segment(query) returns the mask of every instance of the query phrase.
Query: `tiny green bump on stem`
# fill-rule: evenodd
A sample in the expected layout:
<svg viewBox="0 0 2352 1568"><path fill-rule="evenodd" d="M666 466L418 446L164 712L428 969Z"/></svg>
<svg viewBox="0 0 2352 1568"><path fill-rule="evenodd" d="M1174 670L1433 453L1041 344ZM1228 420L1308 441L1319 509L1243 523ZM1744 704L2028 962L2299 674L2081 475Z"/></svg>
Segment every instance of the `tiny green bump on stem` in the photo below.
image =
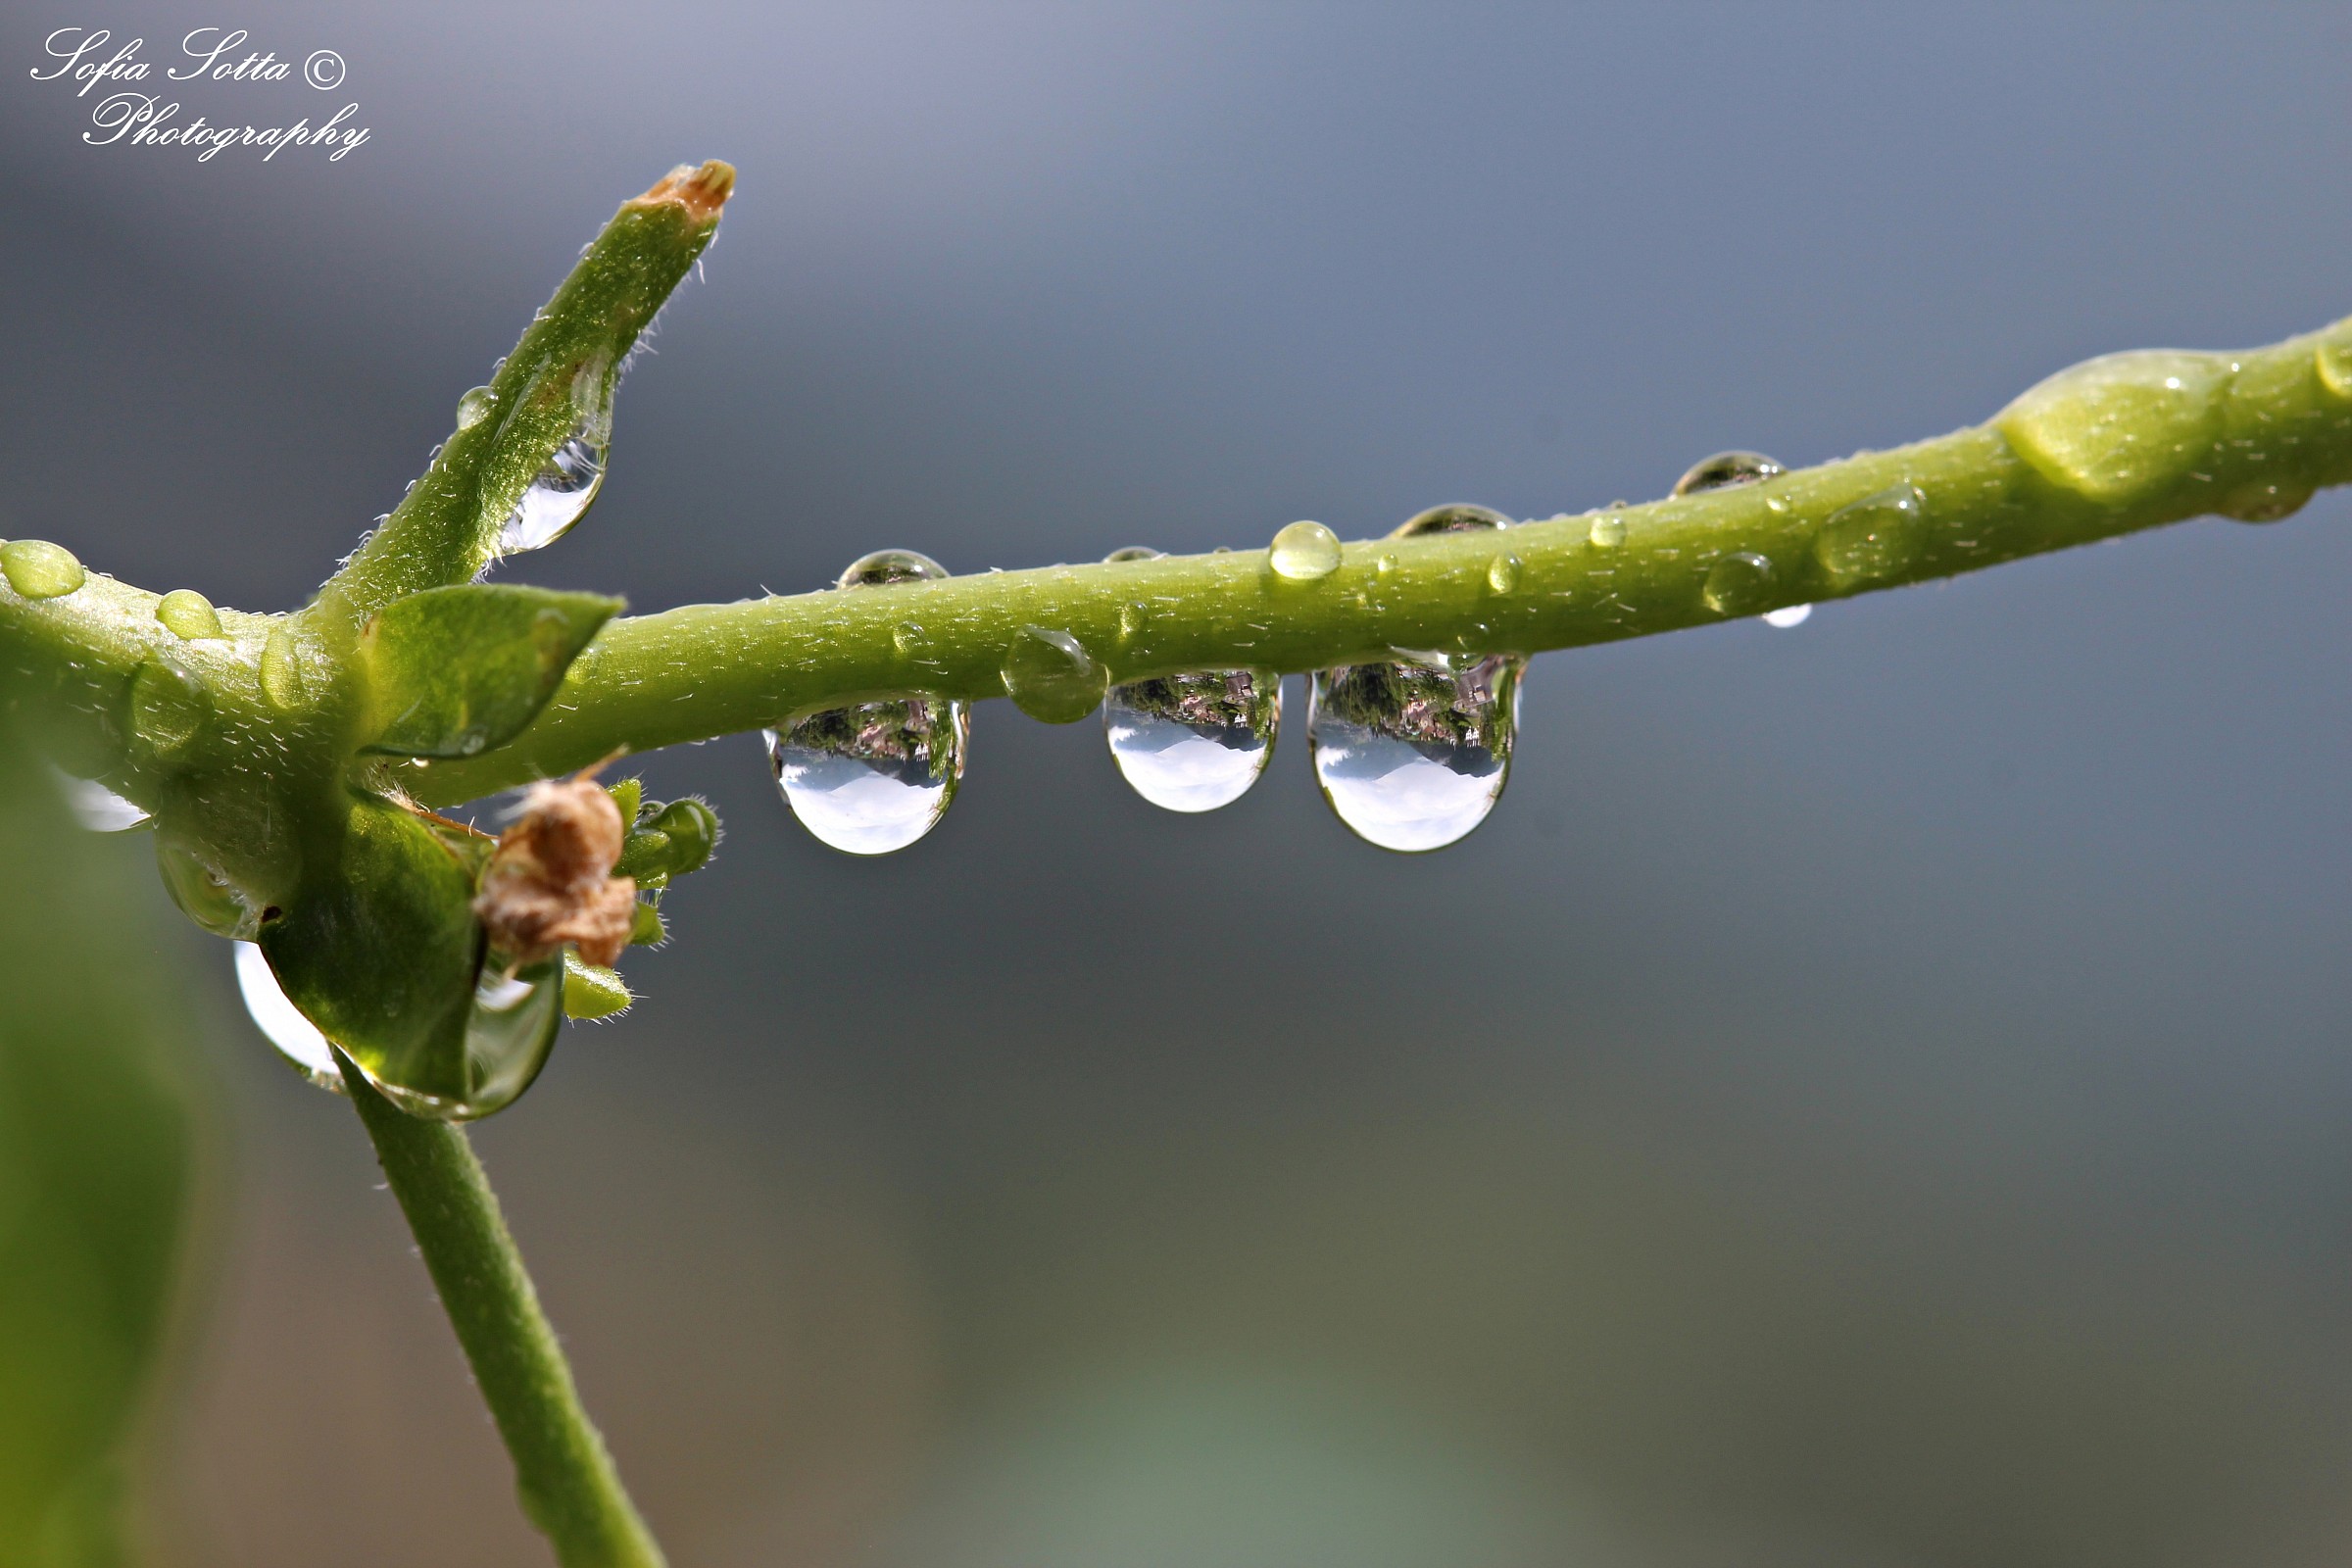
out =
<svg viewBox="0 0 2352 1568"><path fill-rule="evenodd" d="M205 596L195 590L181 589L166 593L157 604L156 618L178 637L187 640L219 638L224 635L221 621L214 606Z"/></svg>
<svg viewBox="0 0 2352 1568"><path fill-rule="evenodd" d="M572 1376L481 1167L463 1129L449 1123L411 1117L383 1099L355 1065L337 1054L345 1083L515 1468L517 1493L527 1516L548 1536L564 1568L662 1568L662 1554L629 1499L597 1430L580 1402Z"/></svg>
<svg viewBox="0 0 2352 1568"><path fill-rule="evenodd" d="M39 540L17 540L0 547L0 572L17 594L27 600L48 600L73 594L83 585L87 574L79 560L62 546Z"/></svg>

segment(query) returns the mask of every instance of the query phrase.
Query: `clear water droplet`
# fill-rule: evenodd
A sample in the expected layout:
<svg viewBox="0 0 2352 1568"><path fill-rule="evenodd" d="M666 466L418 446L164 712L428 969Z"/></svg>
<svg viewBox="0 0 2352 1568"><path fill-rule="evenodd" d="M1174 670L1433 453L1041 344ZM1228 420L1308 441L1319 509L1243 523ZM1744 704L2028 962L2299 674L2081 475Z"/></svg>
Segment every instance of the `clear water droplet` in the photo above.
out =
<svg viewBox="0 0 2352 1568"><path fill-rule="evenodd" d="M496 395L488 385L475 386L463 394L456 408L456 428L460 431L469 429L487 419L495 410Z"/></svg>
<svg viewBox="0 0 2352 1568"><path fill-rule="evenodd" d="M1711 565L1703 582L1702 597L1708 608L1721 614L1735 616L1751 614L1763 610L1773 595L1773 566L1769 560L1757 554L1741 552L1725 555Z"/></svg>
<svg viewBox="0 0 2352 1568"><path fill-rule="evenodd" d="M52 765L52 772L72 813L79 825L90 831L107 833L122 832L150 826L154 820L148 811L100 782L75 776Z"/></svg>
<svg viewBox="0 0 2352 1568"><path fill-rule="evenodd" d="M497 547L501 555L532 551L554 543L579 521L600 491L605 469L606 445L576 434L566 437L526 489L503 525Z"/></svg>
<svg viewBox="0 0 2352 1568"><path fill-rule="evenodd" d="M234 945L234 967L240 993L252 1021L279 1054L316 1087L338 1093L348 1093L327 1038L285 996L258 944L243 940Z"/></svg>
<svg viewBox="0 0 2352 1568"><path fill-rule="evenodd" d="M1443 848L1463 838L1487 817L1507 782L1524 661L1514 656L1446 658L1432 653L1408 662L1367 663L1319 671L1312 677L1308 736L1313 764L1322 792L1335 813L1358 836L1381 848L1409 854Z"/></svg>
<svg viewBox="0 0 2352 1568"><path fill-rule="evenodd" d="M1164 552L1146 546L1130 546L1113 551L1103 559L1105 564L1119 564L1164 558Z"/></svg>
<svg viewBox="0 0 2352 1568"><path fill-rule="evenodd" d="M2352 338L2331 333L2316 347L2314 356L2317 371L2325 387L2338 398L2352 398Z"/></svg>
<svg viewBox="0 0 2352 1568"><path fill-rule="evenodd" d="M964 704L920 694L811 713L783 728L763 731L778 787L794 815L821 842L846 853L876 856L904 849L929 833L951 805L962 776L969 723ZM916 552L885 549L860 558L844 570L835 586L844 591L871 590L907 582L943 579L950 574L939 564ZM894 647L910 658L923 646L920 626L903 622L893 630Z"/></svg>
<svg viewBox="0 0 2352 1568"><path fill-rule="evenodd" d="M132 732L153 754L168 757L179 752L200 733L211 713L211 700L205 688L189 673L162 658L145 661L133 676L130 693L130 719Z"/></svg>
<svg viewBox="0 0 2352 1568"><path fill-rule="evenodd" d="M506 1107L527 1090L545 1064L563 1021L564 964L560 956L512 970L493 952L478 974L466 1033L466 1094L454 1100L420 1093L368 1072L366 1061L353 1057L380 1093L410 1113L428 1118L458 1121L479 1119Z"/></svg>
<svg viewBox="0 0 2352 1568"><path fill-rule="evenodd" d="M1292 581L1308 582L1328 576L1337 570L1341 561L1341 543L1331 529L1318 521L1300 520L1287 525L1276 533L1269 548L1269 565L1277 575Z"/></svg>
<svg viewBox="0 0 2352 1568"><path fill-rule="evenodd" d="M192 850L172 839L158 839L157 850L159 873L174 905L201 928L215 935L239 940L251 940L259 929L260 915L239 891Z"/></svg>
<svg viewBox="0 0 2352 1568"><path fill-rule="evenodd" d="M1499 597L1507 597L1516 591L1521 573L1521 563L1514 555L1498 555L1490 562L1487 573L1487 581L1490 591Z"/></svg>
<svg viewBox="0 0 2352 1568"><path fill-rule="evenodd" d="M881 855L903 849L928 834L952 803L961 778L969 725L963 704L918 696L813 713L783 730L763 731L779 789L796 817L823 844L854 855Z"/></svg>
<svg viewBox="0 0 2352 1568"><path fill-rule="evenodd" d="M1377 556L1374 564L1376 573L1384 576L1395 571L1399 564L1397 557L1391 552L1384 552Z"/></svg>
<svg viewBox="0 0 2352 1568"><path fill-rule="evenodd" d="M1407 519L1391 533L1391 538L1409 538L1441 533L1483 531L1511 526L1511 520L1507 515L1492 509L1464 503L1448 503L1428 509Z"/></svg>
<svg viewBox="0 0 2352 1568"><path fill-rule="evenodd" d="M181 639L188 640L219 638L225 634L216 609L205 596L195 590L181 589L166 593L157 604L155 618Z"/></svg>
<svg viewBox="0 0 2352 1568"><path fill-rule="evenodd" d="M1046 723L1073 723L1093 712L1103 697L1106 673L1078 640L1062 630L1027 625L1014 634L1000 671L1006 694L1023 712Z"/></svg>
<svg viewBox="0 0 2352 1568"><path fill-rule="evenodd" d="M1895 485L1857 500L1832 514L1814 540L1814 555L1835 584L1841 587L1891 577L1912 564L1920 549L1925 498L1918 488L1907 483Z"/></svg>
<svg viewBox="0 0 2352 1568"><path fill-rule="evenodd" d="M1773 458L1753 451L1734 450L1715 454L1694 465L1678 479L1670 494L1677 497L1754 482L1777 476L1786 471L1785 466Z"/></svg>
<svg viewBox="0 0 2352 1568"><path fill-rule="evenodd" d="M258 664L258 681L266 701L278 711L293 711L307 701L308 685L302 667L300 650L294 634L284 625L272 629L265 641Z"/></svg>
<svg viewBox="0 0 2352 1568"><path fill-rule="evenodd" d="M2230 363L2216 355L2166 350L2112 354L2060 371L2018 397L1993 421L2020 455L2046 479L2100 505L2122 504L2168 486L2206 460L2219 433Z"/></svg>
<svg viewBox="0 0 2352 1568"><path fill-rule="evenodd" d="M1264 672L1234 670L1184 674L1114 685L1102 705L1107 744L1122 776L1148 803L1188 814L1219 808L1242 797L1264 771L1276 742L1281 710L1280 677Z"/></svg>
<svg viewBox="0 0 2352 1568"><path fill-rule="evenodd" d="M1131 641L1142 633L1151 621L1149 607L1139 603L1132 602L1121 606L1119 616L1119 637L1122 642Z"/></svg>
<svg viewBox="0 0 2352 1568"><path fill-rule="evenodd" d="M1627 526L1624 519L1605 512L1593 515L1589 526L1588 534L1591 544L1596 548L1611 549L1623 546L1627 537Z"/></svg>
<svg viewBox="0 0 2352 1568"><path fill-rule="evenodd" d="M1812 604L1799 604L1766 612L1761 617L1767 625L1782 629L1793 628L1804 623L1813 612Z"/></svg>
<svg viewBox="0 0 2352 1568"><path fill-rule="evenodd" d="M39 540L16 540L0 546L0 571L14 591L27 600L42 600L72 594L86 581L86 571L76 558L62 546Z"/></svg>
<svg viewBox="0 0 2352 1568"><path fill-rule="evenodd" d="M2215 510L2222 515L2243 522L2264 523L2281 520L2300 511L2315 493L2312 487L2273 482L2257 482L2232 491L2218 503Z"/></svg>

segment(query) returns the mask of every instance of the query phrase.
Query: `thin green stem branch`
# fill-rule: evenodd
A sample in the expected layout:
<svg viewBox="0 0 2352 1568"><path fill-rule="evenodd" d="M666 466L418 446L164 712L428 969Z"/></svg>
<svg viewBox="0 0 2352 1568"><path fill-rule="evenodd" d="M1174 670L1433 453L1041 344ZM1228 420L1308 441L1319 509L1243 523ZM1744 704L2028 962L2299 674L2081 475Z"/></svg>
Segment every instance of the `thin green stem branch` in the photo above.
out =
<svg viewBox="0 0 2352 1568"><path fill-rule="evenodd" d="M2214 512L2264 521L2295 510L2316 488L2352 480L2352 319L2317 333L2235 355L2152 351L2093 361L2048 379L1984 425L1744 485L1507 529L1347 544L1335 570L1302 581L1276 571L1268 549L1011 572L705 606L612 621L570 669L551 705L515 742L476 759L411 765L402 782L427 803L450 804L581 766L623 746L642 750L754 728L798 713L912 690L970 700L1006 695L1005 657L1027 626L1068 633L1114 681L1224 666L1302 671L1404 650L1545 651L1618 640L1930 580Z"/></svg>
<svg viewBox="0 0 2352 1568"><path fill-rule="evenodd" d="M564 1568L662 1568L664 1558L624 1491L603 1441L580 1403L571 1374L479 1163L460 1126L411 1117L382 1098L348 1059L340 1059L345 1082L515 1467L517 1494L527 1514L550 1539Z"/></svg>

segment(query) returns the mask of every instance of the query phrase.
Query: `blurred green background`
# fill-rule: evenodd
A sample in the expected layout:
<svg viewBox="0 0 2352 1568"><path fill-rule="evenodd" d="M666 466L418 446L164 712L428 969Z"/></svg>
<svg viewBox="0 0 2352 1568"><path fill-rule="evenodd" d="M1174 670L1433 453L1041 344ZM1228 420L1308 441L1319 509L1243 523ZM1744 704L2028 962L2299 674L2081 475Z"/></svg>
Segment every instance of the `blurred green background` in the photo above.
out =
<svg viewBox="0 0 2352 1568"><path fill-rule="evenodd" d="M987 704L959 802L930 840L879 863L833 856L791 823L749 737L648 760L653 794L710 793L730 837L668 908L679 942L630 964L647 1001L619 1024L573 1028L530 1099L477 1137L598 1417L679 1568L1406 1568L2338 1564L2352 1548L2352 1153L2345 498L2265 529L2216 521L1823 611L1790 632L1749 622L1540 660L1529 674L1517 776L1492 822L1453 852L1402 859L1355 844L1314 798L1298 722L1250 798L1195 820L1125 794L1094 723L1053 730ZM505 575L667 604L817 587L869 548L920 548L959 570L1260 542L1295 516L1361 537L1446 499L1532 514L1660 494L1692 459L1734 445L1807 464L1973 422L2057 366L2120 347L2260 343L2352 313L2343 11L2300 6L252 6L231 20L141 1L89 19L168 61L188 28L232 21L283 58L338 50L343 89L179 82L185 113L270 124L358 102L372 139L340 163L84 146L91 99L28 77L52 20L15 25L0 111L0 276L12 362L0 384L0 536L58 538L95 568L258 611L297 604L399 488L611 207L682 159L729 157L743 177L718 244L622 392L610 483L579 532ZM152 1560L197 1568L546 1563L349 1108L294 1080L242 1022L223 948L173 922L136 840L66 840L12 804L0 1102L0 1337L27 1314L104 1331L0 1408L0 1455L32 1442L73 1498L102 1495L106 1430L131 1434ZM180 1315L160 1311L173 1203L199 1226ZM160 1343L160 1399L143 1408L124 1371Z"/></svg>

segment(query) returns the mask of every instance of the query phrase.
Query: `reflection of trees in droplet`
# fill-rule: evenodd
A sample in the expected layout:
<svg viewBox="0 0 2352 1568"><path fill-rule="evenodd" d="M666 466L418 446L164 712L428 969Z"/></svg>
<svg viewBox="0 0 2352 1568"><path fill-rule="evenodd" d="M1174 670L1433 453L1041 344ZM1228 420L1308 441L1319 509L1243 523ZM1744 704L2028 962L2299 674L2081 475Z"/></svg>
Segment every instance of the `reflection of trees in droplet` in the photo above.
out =
<svg viewBox="0 0 2352 1568"><path fill-rule="evenodd" d="M1380 662L1348 666L1332 671L1321 707L1334 717L1379 735L1454 752L1473 747L1495 753L1508 749L1511 718L1510 687L1516 682L1518 660L1497 655L1447 662L1450 667L1421 662Z"/></svg>
<svg viewBox="0 0 2352 1568"><path fill-rule="evenodd" d="M953 760L939 738L952 719L946 703L908 697L821 711L795 722L789 733L787 745L873 763L893 764L898 771L918 771L935 780L953 769Z"/></svg>
<svg viewBox="0 0 2352 1568"><path fill-rule="evenodd" d="M1246 729L1261 740L1271 740L1273 724L1264 705L1255 701L1255 679L1250 671L1232 670L1179 674L1125 683L1117 688L1120 705L1141 713L1206 728Z"/></svg>

